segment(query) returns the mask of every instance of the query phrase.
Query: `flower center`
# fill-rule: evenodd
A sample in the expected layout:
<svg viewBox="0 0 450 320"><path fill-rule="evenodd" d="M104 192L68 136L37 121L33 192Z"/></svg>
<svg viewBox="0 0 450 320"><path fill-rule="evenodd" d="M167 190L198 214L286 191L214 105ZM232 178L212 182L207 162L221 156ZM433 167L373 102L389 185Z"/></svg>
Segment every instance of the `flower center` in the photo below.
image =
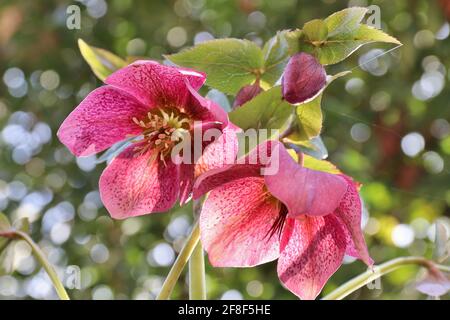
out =
<svg viewBox="0 0 450 320"><path fill-rule="evenodd" d="M133 117L133 122L142 128L143 140L136 141L140 143L144 140L145 143L141 144L135 148L136 156L141 155L149 150L154 152L152 159L157 158L165 163L165 158L170 155L171 149L182 140L184 136L191 128L191 121L187 114L181 112L176 109L167 109L159 108L149 112L144 119L140 119Z"/></svg>
<svg viewBox="0 0 450 320"><path fill-rule="evenodd" d="M286 219L288 211L287 207L280 201L278 201L279 209L279 214L266 236L269 239L275 235L277 235L280 240L281 238L282 232Z"/></svg>

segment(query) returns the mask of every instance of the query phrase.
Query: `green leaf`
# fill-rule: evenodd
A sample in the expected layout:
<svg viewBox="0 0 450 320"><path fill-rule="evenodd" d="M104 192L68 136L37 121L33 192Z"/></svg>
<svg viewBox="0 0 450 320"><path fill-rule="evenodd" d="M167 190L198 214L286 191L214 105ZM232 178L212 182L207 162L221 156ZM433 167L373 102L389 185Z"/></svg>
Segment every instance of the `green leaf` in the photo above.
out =
<svg viewBox="0 0 450 320"><path fill-rule="evenodd" d="M0 232L2 231L6 231L10 229L11 227L11 225L7 216L0 212Z"/></svg>
<svg viewBox="0 0 450 320"><path fill-rule="evenodd" d="M340 174L341 172L337 168L335 165L328 161L324 160L320 160L313 157L305 154L303 157L303 163L304 167L315 170L334 174Z"/></svg>
<svg viewBox="0 0 450 320"><path fill-rule="evenodd" d="M238 108L229 113L230 121L237 125L247 133L252 132L248 129L267 129L267 135L262 135L261 132L255 132L258 137L257 143L261 143L265 140L270 139L274 139L287 130L293 119L293 106L282 99L281 86L277 86L261 93L251 100ZM247 145L244 135L239 135L240 156L242 156L257 145Z"/></svg>
<svg viewBox="0 0 450 320"><path fill-rule="evenodd" d="M290 55L294 55L296 53L300 51L300 43L299 39L301 39L305 36L303 30L297 29L289 31L285 31L285 37L288 45L289 53Z"/></svg>
<svg viewBox="0 0 450 320"><path fill-rule="evenodd" d="M0 275L4 273L3 262L5 255L6 250L5 250L9 245L11 243L11 239L0 237ZM11 225L7 216L0 212L0 232L4 232L9 230L11 229ZM8 269L10 268L5 268Z"/></svg>
<svg viewBox="0 0 450 320"><path fill-rule="evenodd" d="M447 232L446 227L442 221L436 219L435 224L435 239L434 243L435 247L433 251L433 259L441 263L441 262L445 261L448 256L449 252L448 242L449 238L449 236Z"/></svg>
<svg viewBox="0 0 450 320"><path fill-rule="evenodd" d="M296 112L299 125L299 132L298 132L300 140L308 140L320 134L322 126L323 118L322 114L321 107L322 94L320 94L311 101L300 105L296 108Z"/></svg>
<svg viewBox="0 0 450 320"><path fill-rule="evenodd" d="M10 244L14 243L12 239L10 239L0 238L0 276L5 274L9 274L14 271L13 270L13 266L14 256L15 250L13 245Z"/></svg>
<svg viewBox="0 0 450 320"><path fill-rule="evenodd" d="M206 73L207 77L206 84L225 93L234 95L245 85L250 84L255 81L257 75L261 74L264 66L264 62L262 50L254 43L250 41L228 38L230 39L218 39L204 42L178 53L166 56L167 59L178 65L195 69Z"/></svg>
<svg viewBox="0 0 450 320"><path fill-rule="evenodd" d="M334 13L328 17L324 21L328 30L328 38L340 38L344 37L347 38L355 33L358 29L360 25L362 20L367 12L368 8L358 7L351 7Z"/></svg>
<svg viewBox="0 0 450 320"><path fill-rule="evenodd" d="M89 65L94 73L100 80L104 81L106 78L108 76L115 71L126 66L127 65L126 61L110 52L106 50L99 48L94 47L89 45L81 39L78 39L78 43L80 51L82 55L85 60Z"/></svg>
<svg viewBox="0 0 450 320"><path fill-rule="evenodd" d="M280 86L276 86L266 91L261 93L254 98L230 113L229 114L230 120L235 124L244 130L251 129L275 129L281 132L287 129L292 119L293 109L292 105L291 105L282 99L281 88Z"/></svg>
<svg viewBox="0 0 450 320"><path fill-rule="evenodd" d="M328 161L324 160L320 160L313 157L307 154L303 154L303 166L310 169L334 174L338 174L342 173L340 171L335 165ZM287 149L288 152L297 163L298 161L298 156L297 152L293 149Z"/></svg>
<svg viewBox="0 0 450 320"><path fill-rule="evenodd" d="M22 231L26 233L29 233L30 229L30 223L28 219L29 218L21 218L21 219L14 221L13 225L14 229Z"/></svg>
<svg viewBox="0 0 450 320"><path fill-rule="evenodd" d="M271 87L272 85L276 83L281 76L288 61L289 57L289 49L288 42L286 38L287 31L280 31L274 37L267 41L263 48L264 64L264 71L261 78L266 83Z"/></svg>
<svg viewBox="0 0 450 320"><path fill-rule="evenodd" d="M306 36L309 40L316 41L322 41L327 39L328 35L328 29L327 25L324 21L319 19L315 19L308 22L304 25L303 30Z"/></svg>
<svg viewBox="0 0 450 320"><path fill-rule="evenodd" d="M324 33L319 32L314 27L318 27L320 23L314 20L304 25L305 31L302 33L290 34L291 38L298 37L298 50L303 51L315 55L321 64L326 65L338 63L346 58L363 45L374 42L379 42L390 43L400 45L401 43L393 37L388 35L382 31L360 23L368 9L355 7L340 11L330 16L324 20L328 33L327 37L324 39ZM294 39L290 39L290 43L295 43Z"/></svg>
<svg viewBox="0 0 450 320"><path fill-rule="evenodd" d="M359 28L355 36L355 40L356 39L359 41L382 42L386 43L390 43L398 45L401 45L401 42L397 39L387 34L381 30L375 28L367 25L362 24Z"/></svg>

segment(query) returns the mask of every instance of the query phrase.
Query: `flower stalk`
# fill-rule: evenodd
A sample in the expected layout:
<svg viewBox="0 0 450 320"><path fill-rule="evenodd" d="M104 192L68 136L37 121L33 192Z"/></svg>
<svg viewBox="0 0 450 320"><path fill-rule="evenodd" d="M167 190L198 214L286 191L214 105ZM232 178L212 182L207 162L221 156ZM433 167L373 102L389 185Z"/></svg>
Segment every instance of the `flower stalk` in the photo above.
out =
<svg viewBox="0 0 450 320"><path fill-rule="evenodd" d="M206 300L206 286L205 273L204 254L203 247L200 241L196 246L189 261L189 300ZM203 199L193 200L193 210L194 218L198 221L203 203Z"/></svg>
<svg viewBox="0 0 450 320"><path fill-rule="evenodd" d="M204 252L200 241L196 246L189 261L189 300L206 300L206 290L205 275Z"/></svg>
<svg viewBox="0 0 450 320"><path fill-rule="evenodd" d="M359 275L345 283L321 299L324 300L339 300L343 299L352 293L375 280L404 266L411 265L415 265L424 267L428 269L435 268L445 272L450 272L450 267L442 265L436 264L429 260L422 257L399 257L401 258L396 258L374 267Z"/></svg>
<svg viewBox="0 0 450 320"><path fill-rule="evenodd" d="M21 239L25 241L31 248L34 255L46 272L51 280L57 294L61 300L70 300L69 296L57 274L53 267L47 259L45 255L39 247L31 238L28 234L19 230L12 230L0 234L0 236L10 239Z"/></svg>
<svg viewBox="0 0 450 320"><path fill-rule="evenodd" d="M180 252L178 256L164 282L160 292L156 299L159 300L167 300L169 299L178 280L182 272L193 252L200 238L200 232L198 222L196 222L184 246Z"/></svg>

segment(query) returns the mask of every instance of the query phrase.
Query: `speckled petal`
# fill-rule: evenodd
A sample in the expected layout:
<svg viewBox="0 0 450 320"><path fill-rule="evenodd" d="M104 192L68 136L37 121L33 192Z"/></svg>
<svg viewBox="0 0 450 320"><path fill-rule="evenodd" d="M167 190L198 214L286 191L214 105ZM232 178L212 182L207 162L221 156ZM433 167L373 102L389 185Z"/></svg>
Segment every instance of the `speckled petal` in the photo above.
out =
<svg viewBox="0 0 450 320"><path fill-rule="evenodd" d="M301 166L289 155L285 148L280 148L279 155L279 169L276 174L265 176L267 186L270 192L287 206L290 216L295 217L304 214L312 216L321 216L333 213L338 206L347 188L347 183L342 177L328 173L309 169Z"/></svg>
<svg viewBox="0 0 450 320"><path fill-rule="evenodd" d="M220 124L220 128L225 128L228 124L228 115L226 111L221 107L211 100L203 97L191 86L189 84L187 87L190 94L187 97L185 104L183 104L184 108L184 112L188 113L194 120L208 123L209 122L216 122Z"/></svg>
<svg viewBox="0 0 450 320"><path fill-rule="evenodd" d="M192 164L187 164L181 163L179 167L180 169L180 193L179 197L180 205L184 205L185 204L190 200L192 193L194 181L194 165Z"/></svg>
<svg viewBox="0 0 450 320"><path fill-rule="evenodd" d="M195 166L195 177L199 177L202 174L210 170L224 167L227 165L235 163L236 158L238 151L238 142L236 134L240 129L231 123L222 130L222 134L216 139L205 147L199 159L197 159Z"/></svg>
<svg viewBox="0 0 450 320"><path fill-rule="evenodd" d="M187 87L188 82L195 89L199 89L205 80L205 74L187 69L181 69L171 66L166 66L150 60L141 60L135 62L124 68L118 70L105 79L105 83L118 87L128 92L133 95L144 104L150 106L174 106L172 107L184 106L189 95L189 91Z"/></svg>
<svg viewBox="0 0 450 320"><path fill-rule="evenodd" d="M327 281L341 265L344 255L346 247L346 241L344 231L341 224L335 216L331 215L315 217L305 216L296 219L288 218L283 233L281 244L281 253L278 262L277 272L282 283L292 292L302 299L308 300L315 299L319 294Z"/></svg>
<svg viewBox="0 0 450 320"><path fill-rule="evenodd" d="M369 266L373 265L373 260L370 258L361 227L361 215L362 213L361 202L356 185L351 178L344 175L341 176L347 181L347 190L338 207L334 213L340 220L347 230L348 238L347 254L356 257L360 259Z"/></svg>
<svg viewBox="0 0 450 320"><path fill-rule="evenodd" d="M134 97L119 89L109 86L103 86L91 92L69 115L62 124L58 131L57 135L61 142L76 156L86 156L97 153L106 149L115 143L124 139L129 135L135 135L140 134L141 130L132 120L133 117L144 117L148 111L148 108L139 103Z"/></svg>
<svg viewBox="0 0 450 320"><path fill-rule="evenodd" d="M103 172L100 178L99 185L101 198L106 208L113 218L120 219L157 212L163 212L169 210L174 204L178 197L179 191L179 168L169 160L166 160L166 164L153 159L151 152L146 152L141 155L137 155L134 149L141 145L137 144L129 147L114 159Z"/></svg>
<svg viewBox="0 0 450 320"><path fill-rule="evenodd" d="M278 202L273 199L266 191L264 187L264 180L259 177L250 177L236 180L212 191L205 202L202 209L200 219L201 241L208 254L211 264L216 267L246 267L253 266L268 262L277 258L279 254L279 238L275 235L270 237L270 230L279 214Z"/></svg>
<svg viewBox="0 0 450 320"><path fill-rule="evenodd" d="M273 152L277 152L278 148L277 147L281 143L274 141L267 141L259 145L246 156L237 160L235 164L231 164L208 170L197 178L194 185L193 196L195 200L204 194L228 182L242 178L249 177L257 177L261 176L262 170L264 168L268 165Z"/></svg>

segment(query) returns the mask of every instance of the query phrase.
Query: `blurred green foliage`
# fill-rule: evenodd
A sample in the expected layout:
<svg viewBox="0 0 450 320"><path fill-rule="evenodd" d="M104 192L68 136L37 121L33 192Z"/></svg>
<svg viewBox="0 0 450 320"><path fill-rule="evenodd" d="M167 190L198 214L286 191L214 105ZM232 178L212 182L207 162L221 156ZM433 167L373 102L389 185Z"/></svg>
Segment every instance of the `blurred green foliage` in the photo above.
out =
<svg viewBox="0 0 450 320"><path fill-rule="evenodd" d="M378 5L381 9L382 29L400 40L404 46L375 60L369 60L391 45L369 45L341 64L327 68L328 75L351 69L351 74L332 83L323 96L324 125L322 135L330 155L329 159L343 171L363 183L362 194L366 207L365 230L370 252L376 263L404 255L432 255L433 221L440 217L447 222L450 211L449 159L450 155L450 99L449 80L450 54L449 25L446 21L444 6L449 1L407 0L392 1L338 0L307 1L303 0L172 0L168 1L96 0L82 1L50 0L3 0L0 6L0 209L14 221L27 216L31 222L31 235L40 245L63 276L68 265L80 266L82 288L68 291L74 299L108 298L125 299L150 299L155 297L174 257L188 231L192 218L190 205L168 213L117 221L111 219L98 198L98 178L105 164L96 164L95 158L75 159L58 141L55 134L62 121L87 93L101 85L81 56L77 44L78 37L95 46L112 51L121 57L142 57L161 60L163 54L175 53L183 48L207 39L229 37L244 38L262 44L279 30L300 27L309 20L325 17L350 5ZM274 262L259 267L246 269L226 269L207 267L208 298L241 297L249 299L292 299L296 297L280 286ZM49 282L24 244L18 241L8 252L0 274L0 298L56 298ZM416 277L416 268L404 268L381 280L382 290L362 289L350 298L390 299L423 298L411 285ZM325 287L326 293L366 268L360 261L342 266ZM67 8L70 4L81 7L81 29L69 30L66 25ZM183 277L173 294L173 298L187 298L187 287Z"/></svg>

